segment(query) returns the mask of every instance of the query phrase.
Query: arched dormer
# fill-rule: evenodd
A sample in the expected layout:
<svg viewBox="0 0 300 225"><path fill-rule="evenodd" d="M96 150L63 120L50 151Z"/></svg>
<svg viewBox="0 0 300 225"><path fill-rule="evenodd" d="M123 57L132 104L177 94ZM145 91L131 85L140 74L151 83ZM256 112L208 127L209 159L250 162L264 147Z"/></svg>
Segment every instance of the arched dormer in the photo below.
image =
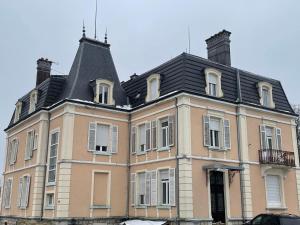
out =
<svg viewBox="0 0 300 225"><path fill-rule="evenodd" d="M206 68L204 72L205 72L206 86L205 90L207 95L209 95L215 97L223 97L223 93L221 85L221 76L222 76L221 72L213 68Z"/></svg>
<svg viewBox="0 0 300 225"><path fill-rule="evenodd" d="M113 97L113 93L114 83L108 80L102 79L98 79L93 82L95 82L93 86L94 96L94 102L97 103L109 105L114 105L115 103L115 101Z"/></svg>
<svg viewBox="0 0 300 225"><path fill-rule="evenodd" d="M147 91L146 102L148 102L157 99L160 95L160 74L153 74L147 78Z"/></svg>
<svg viewBox="0 0 300 225"><path fill-rule="evenodd" d="M275 108L275 104L273 100L273 88L271 84L267 82L259 82L258 85L257 84L260 100L260 104L263 106L271 108Z"/></svg>

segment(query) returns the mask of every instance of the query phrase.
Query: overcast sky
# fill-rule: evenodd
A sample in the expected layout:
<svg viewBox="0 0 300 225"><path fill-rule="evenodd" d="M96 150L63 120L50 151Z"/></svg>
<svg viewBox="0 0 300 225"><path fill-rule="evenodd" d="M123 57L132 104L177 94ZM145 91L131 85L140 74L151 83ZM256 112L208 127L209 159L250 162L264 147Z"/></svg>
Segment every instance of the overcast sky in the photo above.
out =
<svg viewBox="0 0 300 225"><path fill-rule="evenodd" d="M300 76L299 72L300 56L300 0L253 0L249 1L233 0L206 1L195 0L98 0L98 18L97 33L99 40L103 40L106 26L108 30L108 40L111 45L112 54L121 80L127 80L130 75L134 73L140 74L178 55L186 50L188 46L188 27L190 27L191 39L191 53L199 56L206 57L205 39L225 28L231 32L231 54L233 66L266 76L281 80L287 95L291 103L300 103ZM81 37L82 23L84 18L88 37L94 37L94 22L95 0L28 0L24 1L16 0L0 0L0 106L0 127L1 131L7 126L13 112L17 99L33 88L35 84L36 68L36 60L41 57L45 57L55 62L52 74L68 74L78 46L78 41ZM0 132L0 168L3 169L5 134Z"/></svg>

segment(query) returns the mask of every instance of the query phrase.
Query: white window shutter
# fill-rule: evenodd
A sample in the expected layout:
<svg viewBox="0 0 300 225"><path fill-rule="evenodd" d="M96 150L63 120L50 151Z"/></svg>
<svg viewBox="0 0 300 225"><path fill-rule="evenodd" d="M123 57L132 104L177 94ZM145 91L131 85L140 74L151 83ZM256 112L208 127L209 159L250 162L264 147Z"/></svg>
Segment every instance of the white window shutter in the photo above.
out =
<svg viewBox="0 0 300 225"><path fill-rule="evenodd" d="M153 120L151 123L151 130L152 128L151 132L152 144L152 149L157 149L157 133L158 135L157 128L157 120Z"/></svg>
<svg viewBox="0 0 300 225"><path fill-rule="evenodd" d="M8 142L7 153L7 162L10 166L11 163L12 151L12 142L10 141Z"/></svg>
<svg viewBox="0 0 300 225"><path fill-rule="evenodd" d="M147 122L145 126L146 126L145 133L146 131L146 149L144 150L148 151L151 150L151 123L149 122Z"/></svg>
<svg viewBox="0 0 300 225"><path fill-rule="evenodd" d="M281 129L280 128L276 128L276 145L278 150L282 150L282 142Z"/></svg>
<svg viewBox="0 0 300 225"><path fill-rule="evenodd" d="M224 122L224 145L225 149L230 149L231 147L231 142L230 138L231 140L230 133L230 124L229 120L225 119Z"/></svg>
<svg viewBox="0 0 300 225"><path fill-rule="evenodd" d="M151 174L151 204L152 206L156 206L157 204L157 171L152 171Z"/></svg>
<svg viewBox="0 0 300 225"><path fill-rule="evenodd" d="M131 175L131 205L135 205L136 201L136 175L137 174L133 173Z"/></svg>
<svg viewBox="0 0 300 225"><path fill-rule="evenodd" d="M13 163L15 163L17 159L17 155L18 151L19 140L16 140L14 145L13 158Z"/></svg>
<svg viewBox="0 0 300 225"><path fill-rule="evenodd" d="M35 147L33 147L35 151L38 147L38 135L39 134L35 133L34 140L34 145L33 146Z"/></svg>
<svg viewBox="0 0 300 225"><path fill-rule="evenodd" d="M19 180L19 186L18 193L17 206L20 207L21 207L22 194L23 186L23 177L20 177Z"/></svg>
<svg viewBox="0 0 300 225"><path fill-rule="evenodd" d="M26 190L24 200L24 207L27 208L29 200L30 188L30 176L27 176L26 182L27 183L23 185L26 185Z"/></svg>
<svg viewBox="0 0 300 225"><path fill-rule="evenodd" d="M263 150L267 149L266 136L266 132L265 125L260 125L261 140L261 147Z"/></svg>
<svg viewBox="0 0 300 225"><path fill-rule="evenodd" d="M204 115L203 118L203 134L204 146L210 146L210 136L209 131L210 133L209 120L210 122L209 116Z"/></svg>
<svg viewBox="0 0 300 225"><path fill-rule="evenodd" d="M146 205L150 205L151 187L151 172L147 172L146 175L146 184L145 199L145 203Z"/></svg>
<svg viewBox="0 0 300 225"><path fill-rule="evenodd" d="M169 133L169 146L174 146L175 142L175 116L173 115L168 117Z"/></svg>
<svg viewBox="0 0 300 225"><path fill-rule="evenodd" d="M88 143L88 149L92 151L95 151L96 147L96 123L92 122L90 123L89 124L89 128Z"/></svg>
<svg viewBox="0 0 300 225"><path fill-rule="evenodd" d="M112 142L111 146L112 146L111 152L113 153L117 153L118 151L118 127L116 126L112 126Z"/></svg>
<svg viewBox="0 0 300 225"><path fill-rule="evenodd" d="M132 153L136 153L136 127L132 127L131 132L131 151Z"/></svg>
<svg viewBox="0 0 300 225"><path fill-rule="evenodd" d="M35 136L35 132L33 129L32 134L30 148L30 155L29 155L31 159L33 155L34 145Z"/></svg>
<svg viewBox="0 0 300 225"><path fill-rule="evenodd" d="M175 201L176 203L175 197L176 199L175 194L175 168L171 168L169 171L169 178L170 184L169 189L170 187L169 191L170 199L170 204L171 206L175 206Z"/></svg>

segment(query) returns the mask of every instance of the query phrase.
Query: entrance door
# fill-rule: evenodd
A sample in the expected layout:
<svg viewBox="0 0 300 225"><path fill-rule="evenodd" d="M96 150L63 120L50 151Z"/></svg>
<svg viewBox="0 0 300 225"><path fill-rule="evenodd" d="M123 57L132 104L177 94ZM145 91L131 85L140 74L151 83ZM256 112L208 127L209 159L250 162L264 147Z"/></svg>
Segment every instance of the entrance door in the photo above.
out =
<svg viewBox="0 0 300 225"><path fill-rule="evenodd" d="M211 205L212 219L213 217L214 222L220 222L225 223L225 213L224 194L224 189L223 172L213 171L210 172L210 177Z"/></svg>

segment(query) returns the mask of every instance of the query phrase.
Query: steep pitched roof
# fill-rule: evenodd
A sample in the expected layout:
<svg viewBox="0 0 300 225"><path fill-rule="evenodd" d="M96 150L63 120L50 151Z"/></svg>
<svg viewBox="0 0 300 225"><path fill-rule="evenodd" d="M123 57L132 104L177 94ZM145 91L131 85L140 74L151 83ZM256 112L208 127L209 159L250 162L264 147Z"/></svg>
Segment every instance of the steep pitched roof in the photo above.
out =
<svg viewBox="0 0 300 225"><path fill-rule="evenodd" d="M238 95L239 89L237 74L238 69L220 64L191 54L184 53L171 60L135 78L127 81L122 84L130 100L130 104L135 107L145 104L145 98L147 90L147 77L154 73L158 73L162 75L160 90L161 96L162 96L175 91L183 91L189 93L232 103L236 104L241 103L271 110L279 111L283 113L294 114L294 112L287 98L280 82L280 81L260 76L239 69L240 79L240 86L241 100ZM216 98L209 96L205 93L206 84L204 70L207 68L214 68L222 72L222 88L224 95L222 98ZM275 104L275 109L266 108L260 105L257 85L261 80L272 84L273 88L273 96Z"/></svg>

